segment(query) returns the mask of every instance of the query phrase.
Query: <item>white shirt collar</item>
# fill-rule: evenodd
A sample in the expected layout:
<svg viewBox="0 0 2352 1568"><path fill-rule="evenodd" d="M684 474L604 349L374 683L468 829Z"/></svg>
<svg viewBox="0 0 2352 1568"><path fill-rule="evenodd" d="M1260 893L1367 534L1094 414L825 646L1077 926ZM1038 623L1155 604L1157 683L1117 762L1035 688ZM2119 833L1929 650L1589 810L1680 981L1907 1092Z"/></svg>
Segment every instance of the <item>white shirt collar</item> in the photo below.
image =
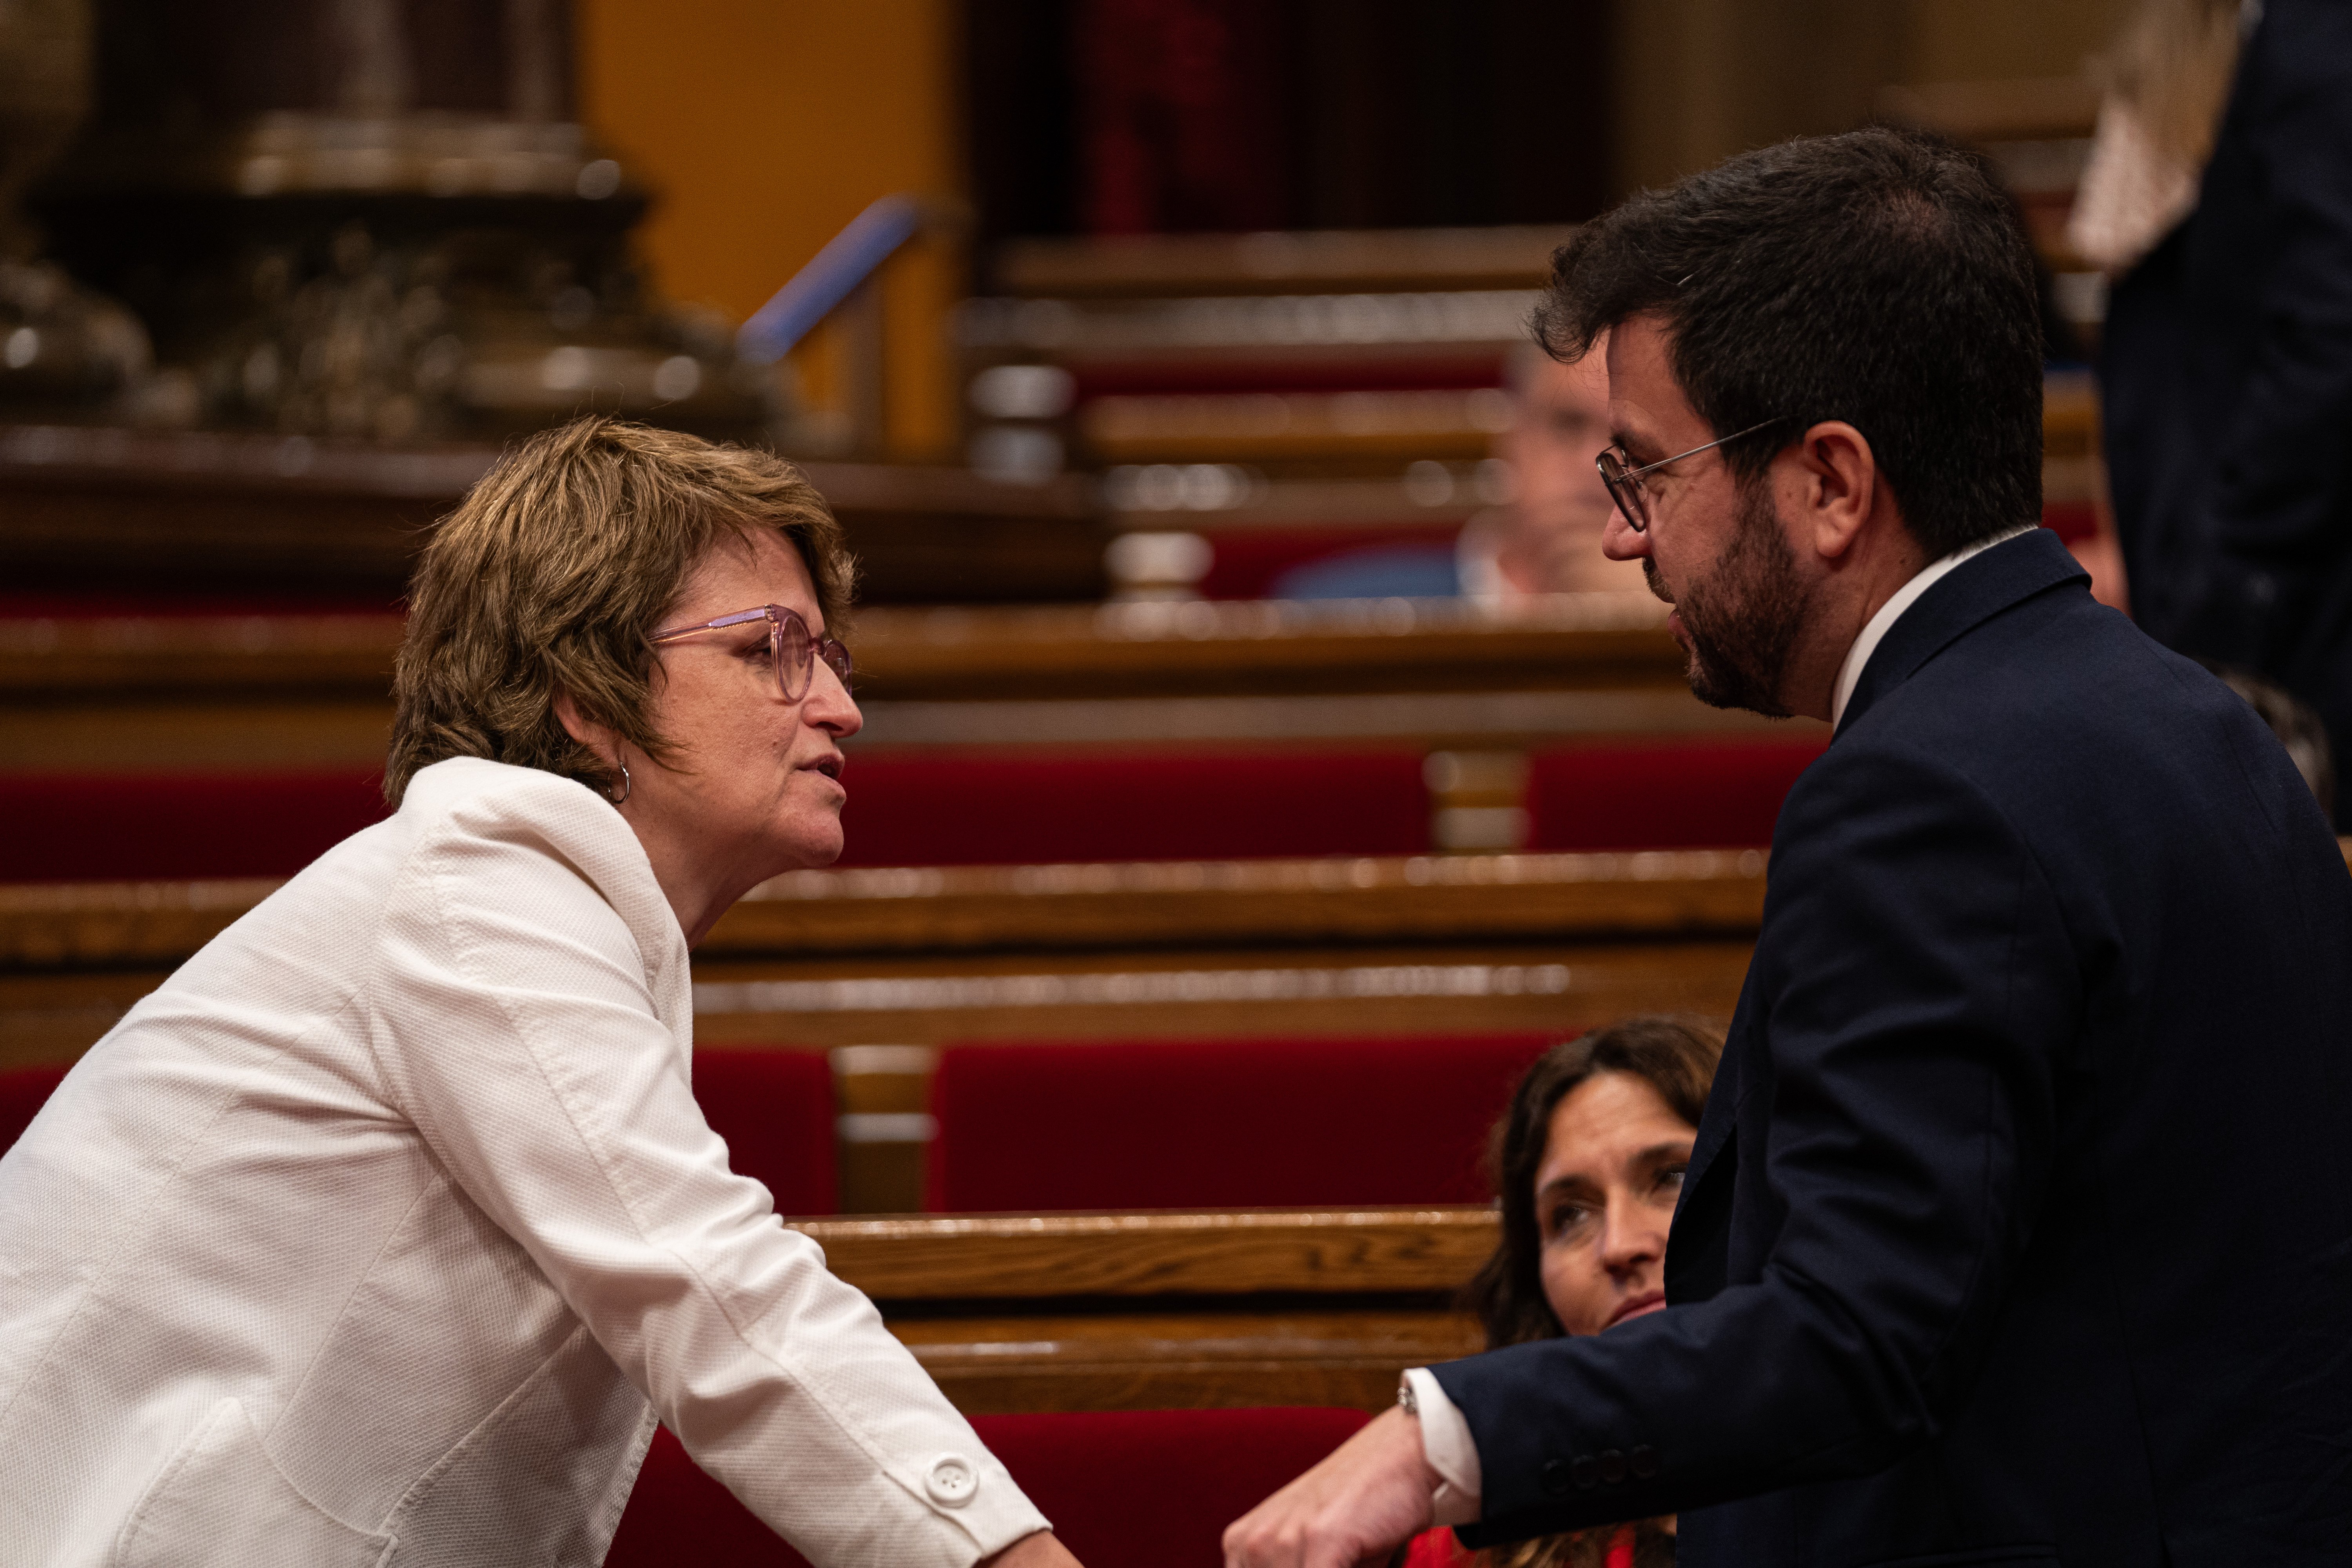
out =
<svg viewBox="0 0 2352 1568"><path fill-rule="evenodd" d="M1870 658L1890 628L1929 587L1960 563L1990 548L2030 531L2039 524L2026 523L1989 538L1977 541L1928 564L1899 588L1865 625L1845 656L1833 688L1831 721L1833 729L1838 725Z"/></svg>

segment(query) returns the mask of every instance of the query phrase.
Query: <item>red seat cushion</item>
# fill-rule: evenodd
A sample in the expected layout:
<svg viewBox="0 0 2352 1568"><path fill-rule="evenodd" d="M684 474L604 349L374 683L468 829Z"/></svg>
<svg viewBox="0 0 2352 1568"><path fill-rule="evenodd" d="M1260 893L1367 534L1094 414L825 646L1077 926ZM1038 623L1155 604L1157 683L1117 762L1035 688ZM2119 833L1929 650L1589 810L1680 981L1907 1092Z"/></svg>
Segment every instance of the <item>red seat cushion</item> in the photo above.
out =
<svg viewBox="0 0 2352 1568"><path fill-rule="evenodd" d="M1051 1521L1058 1537L1082 1563L1133 1568L1191 1568L1220 1563L1224 1527L1335 1449L1370 1418L1353 1408L1271 1407L1234 1409L1003 1415L973 1418L979 1435Z"/></svg>
<svg viewBox="0 0 2352 1568"><path fill-rule="evenodd" d="M1360 551L1416 546L1450 555L1461 528L1457 522L1442 525L1395 523L1359 528L1319 528L1212 531L1206 533L1213 551L1211 566L1196 587L1203 597L1214 600L1255 599L1276 594L1286 577L1302 567Z"/></svg>
<svg viewBox="0 0 2352 1568"><path fill-rule="evenodd" d="M828 1058L819 1050L705 1048L696 1050L693 1065L693 1088L708 1121L728 1145L730 1168L761 1182L771 1191L778 1214L828 1215L837 1212L834 1086Z"/></svg>
<svg viewBox="0 0 2352 1568"><path fill-rule="evenodd" d="M1193 1568L1218 1562L1225 1525L1330 1452L1370 1418L1360 1410L1322 1408L1065 1413L976 1416L972 1426L1081 1562L1133 1568ZM667 1428L658 1432L606 1559L607 1568L664 1568L685 1563L702 1568L796 1568L807 1561L779 1539L719 1483L702 1473Z"/></svg>
<svg viewBox="0 0 2352 1568"><path fill-rule="evenodd" d="M808 1561L779 1537L719 1482L699 1469L667 1427L657 1429L604 1562L607 1568L805 1568Z"/></svg>
<svg viewBox="0 0 2352 1568"><path fill-rule="evenodd" d="M1429 848L1429 806L1418 752L1378 752L1085 756L855 757L849 764L845 866L874 866L1286 856L1420 854ZM21 830L0 837L0 881L123 880L288 876L386 813L377 775L352 772L110 775L0 774L0 811Z"/></svg>
<svg viewBox="0 0 2352 1568"><path fill-rule="evenodd" d="M290 876L344 838L385 816L380 773L350 771L255 773L107 774L0 774L0 816L19 826L0 837L0 881L133 880Z"/></svg>
<svg viewBox="0 0 2352 1568"><path fill-rule="evenodd" d="M69 1068L64 1066L36 1066L0 1072L0 1152L16 1142Z"/></svg>
<svg viewBox="0 0 2352 1568"><path fill-rule="evenodd" d="M1769 846L1781 803L1798 775L1822 753L1827 741L1816 737L1595 746L1542 752L1531 759L1528 795L1531 849L1570 851Z"/></svg>
<svg viewBox="0 0 2352 1568"><path fill-rule="evenodd" d="M950 1212L1479 1202L1489 1196L1480 1169L1486 1140L1520 1074L1555 1036L1516 1034L1390 1038L1221 1040L960 1047L942 1051L931 1090L940 1130L927 1170L927 1206Z"/></svg>
<svg viewBox="0 0 2352 1568"><path fill-rule="evenodd" d="M845 866L1007 864L1056 861L1425 853L1429 847L1429 804L1418 752L1149 753L1084 757L987 756L859 758L853 750L846 773Z"/></svg>

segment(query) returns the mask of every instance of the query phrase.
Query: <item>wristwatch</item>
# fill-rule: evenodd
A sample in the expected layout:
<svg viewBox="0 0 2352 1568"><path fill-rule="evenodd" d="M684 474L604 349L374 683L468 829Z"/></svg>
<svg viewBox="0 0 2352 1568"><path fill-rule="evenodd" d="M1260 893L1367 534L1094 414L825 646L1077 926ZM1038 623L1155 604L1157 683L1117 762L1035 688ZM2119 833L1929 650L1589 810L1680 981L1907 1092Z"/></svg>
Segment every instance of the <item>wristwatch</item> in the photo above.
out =
<svg viewBox="0 0 2352 1568"><path fill-rule="evenodd" d="M1420 1414L1417 1394L1409 1378L1401 1377L1397 1396L1398 1404L1405 1413L1417 1420Z"/></svg>

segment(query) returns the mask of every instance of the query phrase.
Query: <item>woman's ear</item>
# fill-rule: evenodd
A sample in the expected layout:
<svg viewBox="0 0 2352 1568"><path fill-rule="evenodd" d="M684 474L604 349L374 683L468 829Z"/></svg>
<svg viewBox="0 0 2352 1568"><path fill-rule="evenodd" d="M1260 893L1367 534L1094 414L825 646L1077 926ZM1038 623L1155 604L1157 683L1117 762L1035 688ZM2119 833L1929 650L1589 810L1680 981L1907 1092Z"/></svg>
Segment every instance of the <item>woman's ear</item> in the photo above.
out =
<svg viewBox="0 0 2352 1568"><path fill-rule="evenodd" d="M609 753L613 749L614 737L608 727L587 720L569 691L559 689L553 698L553 710L560 722L572 739L600 754Z"/></svg>

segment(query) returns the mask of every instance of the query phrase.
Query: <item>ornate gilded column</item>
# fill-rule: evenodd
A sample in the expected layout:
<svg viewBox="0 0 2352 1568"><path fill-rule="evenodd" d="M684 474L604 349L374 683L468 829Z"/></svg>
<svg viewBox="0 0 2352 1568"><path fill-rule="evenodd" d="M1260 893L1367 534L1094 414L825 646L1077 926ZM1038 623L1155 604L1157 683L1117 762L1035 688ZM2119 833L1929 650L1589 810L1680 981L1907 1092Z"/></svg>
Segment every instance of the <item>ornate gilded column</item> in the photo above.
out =
<svg viewBox="0 0 2352 1568"><path fill-rule="evenodd" d="M126 299L152 331L161 368L139 405L143 423L404 441L499 437L594 409L734 438L759 438L774 423L767 380L736 366L727 323L668 306L647 289L632 262L628 236L647 201L575 121L569 5L551 0L97 0L95 109L87 130L34 194L55 254L79 276Z"/></svg>

